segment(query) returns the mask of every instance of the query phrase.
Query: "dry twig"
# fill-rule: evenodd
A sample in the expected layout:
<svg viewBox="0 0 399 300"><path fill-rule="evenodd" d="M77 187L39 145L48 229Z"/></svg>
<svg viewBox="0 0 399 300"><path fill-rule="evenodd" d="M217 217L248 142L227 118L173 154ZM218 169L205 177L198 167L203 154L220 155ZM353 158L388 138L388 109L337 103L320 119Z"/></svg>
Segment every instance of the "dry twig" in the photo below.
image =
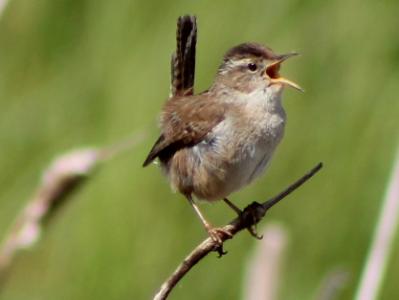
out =
<svg viewBox="0 0 399 300"><path fill-rule="evenodd" d="M58 156L53 162L45 171L42 179L36 191L16 219L0 246L0 284L15 256L20 249L25 249L34 245L39 238L44 226L51 217L52 219L60 205L64 204L71 194L79 186L95 171L100 164L129 149L142 139L143 134L139 134L124 141L106 148L92 148L80 149Z"/></svg>
<svg viewBox="0 0 399 300"><path fill-rule="evenodd" d="M277 223L271 223L264 227L262 231L263 239L257 244L254 252L251 256L248 265L247 275L245 276L244 291L244 295L243 299L250 300L275 300L280 298L278 297L281 280L282 267L285 261L285 253L287 249L288 239L288 233L282 225Z"/></svg>
<svg viewBox="0 0 399 300"><path fill-rule="evenodd" d="M398 150L392 173L391 178L388 184L388 188L386 192L385 199L382 203L372 242L370 246L368 257L364 265L362 274L356 294L355 300L371 300L378 299L379 294L393 248L393 244L395 240L395 236L399 223L399 152Z"/></svg>
<svg viewBox="0 0 399 300"><path fill-rule="evenodd" d="M231 237L227 236L221 236L222 240L224 241L232 237L240 231L255 225L263 218L268 210L303 184L319 171L322 167L322 163L320 163L302 177L289 186L279 194L272 198L260 204L261 203L254 202L246 207L241 215L230 222L230 223L223 227L223 229L231 234ZM221 256L224 252L217 243L210 238L207 238L194 249L177 268L174 272L162 285L160 289L153 299L156 300L162 300L166 299L171 291L182 278L189 272L191 268L212 251L217 251Z"/></svg>

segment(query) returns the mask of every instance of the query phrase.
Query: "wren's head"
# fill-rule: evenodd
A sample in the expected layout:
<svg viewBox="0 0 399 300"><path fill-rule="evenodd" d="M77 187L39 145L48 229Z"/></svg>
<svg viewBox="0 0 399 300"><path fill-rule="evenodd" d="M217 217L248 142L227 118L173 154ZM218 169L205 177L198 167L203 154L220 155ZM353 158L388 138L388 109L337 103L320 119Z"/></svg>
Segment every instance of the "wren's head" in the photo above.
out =
<svg viewBox="0 0 399 300"><path fill-rule="evenodd" d="M279 71L281 63L292 56L296 56L298 53L291 53L280 55L275 54L270 48L254 43L244 43L230 49L225 55L222 63L218 71L216 82L223 85L245 93L250 93L258 89L263 89L271 87L273 85L286 86L290 86L298 90L303 91L298 85L280 76Z"/></svg>

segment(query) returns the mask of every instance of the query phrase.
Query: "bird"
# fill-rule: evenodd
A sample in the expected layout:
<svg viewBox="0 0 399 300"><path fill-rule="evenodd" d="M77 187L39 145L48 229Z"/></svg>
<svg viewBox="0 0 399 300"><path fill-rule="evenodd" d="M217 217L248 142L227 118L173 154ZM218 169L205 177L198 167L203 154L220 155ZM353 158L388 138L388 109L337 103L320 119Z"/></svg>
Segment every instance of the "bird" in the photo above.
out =
<svg viewBox="0 0 399 300"><path fill-rule="evenodd" d="M195 46L197 30L196 19L189 16L179 17L177 35L177 50L172 56L172 82L171 95L162 108L160 120L160 134L143 163L144 168L158 158L161 168L171 184L172 189L182 194L190 203L212 240L221 244L223 235L230 235L226 230L212 225L201 212L197 200L212 202L221 199L239 214L241 210L231 202L227 197L251 183L262 174L269 164L276 149L283 137L286 121L286 114L282 104L282 93L286 86L300 91L304 91L299 85L281 76L279 71L283 62L298 54L294 52L283 54L276 54L269 47L253 42L242 43L229 49L225 54L219 67L213 83L208 90L194 95Z"/></svg>

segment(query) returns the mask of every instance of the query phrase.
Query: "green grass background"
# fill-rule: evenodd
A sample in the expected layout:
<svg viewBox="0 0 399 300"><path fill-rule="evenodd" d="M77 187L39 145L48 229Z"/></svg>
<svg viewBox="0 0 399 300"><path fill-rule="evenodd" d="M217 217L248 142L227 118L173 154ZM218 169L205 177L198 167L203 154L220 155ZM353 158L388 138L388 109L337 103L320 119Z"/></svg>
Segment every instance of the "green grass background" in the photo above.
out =
<svg viewBox="0 0 399 300"><path fill-rule="evenodd" d="M397 1L346 0L328 1L271 0L235 1L31 0L11 0L0 21L0 236L4 236L9 225L37 186L42 171L55 156L65 151L82 146L111 144L135 132L147 131L147 139L128 153L108 163L74 195L53 221L38 245L18 256L0 293L0 300L93 299L149 299L177 264L206 235L191 209L182 196L172 193L157 167L142 169L141 164L158 133L157 118L161 105L168 96L170 56L175 46L175 23L178 16L187 13L197 14L199 28L196 83L197 92L207 88L211 83L223 53L231 46L246 41L256 41L270 46L277 52L296 50L304 55L285 64L282 73L306 88L305 95L288 89L284 101L288 116L286 135L266 176L230 198L240 206L275 194L319 161L324 161L325 167L319 175L271 211L264 223L278 220L288 230L290 238L281 285L281 300L312 299L325 274L339 265L351 272L350 280L340 298L352 300L391 170L399 135L399 22ZM221 260L211 254L183 280L173 292L171 299L241 299L245 266L257 242L246 233L225 244L230 253ZM398 295L399 258L394 254L389 264L380 299L396 299ZM226 223L234 215L221 203L202 207L214 224ZM399 240L396 234L394 253L399 252Z"/></svg>

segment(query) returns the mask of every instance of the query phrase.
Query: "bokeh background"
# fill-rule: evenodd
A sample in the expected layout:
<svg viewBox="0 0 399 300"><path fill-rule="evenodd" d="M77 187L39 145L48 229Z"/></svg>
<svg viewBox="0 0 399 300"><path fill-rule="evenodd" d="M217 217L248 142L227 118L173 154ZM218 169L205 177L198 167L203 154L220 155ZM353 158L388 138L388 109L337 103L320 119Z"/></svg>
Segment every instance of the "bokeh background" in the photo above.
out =
<svg viewBox="0 0 399 300"><path fill-rule="evenodd" d="M231 1L37 0L10 0L0 17L0 236L4 237L10 225L38 184L42 172L54 157L68 150L86 146L109 145L137 132L145 132L147 138L129 152L108 162L74 195L51 222L42 239L34 248L19 255L0 291L0 299L14 300L77 299L149 299L161 283L192 248L206 236L190 207L180 195L173 194L157 167L142 168L141 164L158 133L157 124L158 113L169 92L170 55L174 49L176 18L190 12L198 17L199 34L197 52L196 90L201 91L210 85L224 52L231 46L246 41L256 41L271 46L276 52L299 51L303 55L284 64L282 73L305 88L306 94L287 89L284 101L288 116L286 135L265 177L230 198L241 208L252 201L265 199L275 194L318 162L323 161L326 168L305 186L270 211L263 224L273 221L281 223L290 235L280 285L280 299L312 299L326 274L336 267L347 269L351 276L339 299L353 299L392 168L399 136L399 17L399 3L394 0L376 1L352 0L322 1L275 0ZM173 292L171 299L243 299L243 286L247 262L253 253L257 242L246 233L225 244L229 254L220 260L211 254L185 278ZM398 295L399 256L392 255L379 299L396 299ZM235 215L221 203L202 205L205 214L216 224L224 224ZM399 238L396 234L393 253L399 252Z"/></svg>

